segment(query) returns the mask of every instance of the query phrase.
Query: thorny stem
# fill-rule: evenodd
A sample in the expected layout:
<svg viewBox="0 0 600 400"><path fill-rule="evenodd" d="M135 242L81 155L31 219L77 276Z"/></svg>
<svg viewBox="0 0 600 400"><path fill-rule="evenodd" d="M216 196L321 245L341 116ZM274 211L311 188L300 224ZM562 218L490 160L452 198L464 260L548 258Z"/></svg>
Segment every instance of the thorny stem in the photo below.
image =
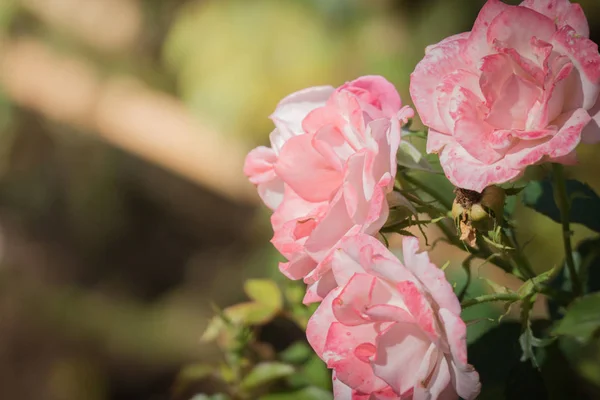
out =
<svg viewBox="0 0 600 400"><path fill-rule="evenodd" d="M576 270L573 255L571 240L571 232L569 223L570 207L565 181L563 167L559 164L553 163L552 165L554 182L554 197L560 211L562 226L562 233L566 264L572 282L573 294L577 296L582 294L582 285Z"/></svg>
<svg viewBox="0 0 600 400"><path fill-rule="evenodd" d="M516 293L495 293L493 294L483 295L475 297L470 299L465 300L461 303L462 309L472 306L488 302L501 301L508 301L513 302L521 300L521 296Z"/></svg>
<svg viewBox="0 0 600 400"><path fill-rule="evenodd" d="M510 272L512 269L507 263L497 257L493 257L494 253L481 241L478 242L478 249L463 243L447 224L442 219L436 223L439 228L447 238L450 243L457 247L467 251L472 254L483 259L488 259L493 263L505 271ZM402 174L402 179L405 179L409 183L421 190L427 194L439 203L449 212L452 208L452 204L439 193L408 174Z"/></svg>
<svg viewBox="0 0 600 400"><path fill-rule="evenodd" d="M521 248L515 239L513 232L507 233L506 228L501 228L503 240L507 243L513 248L515 253L514 260L516 268L523 277L524 280L531 279L535 277L536 275L531 266L530 262L524 254Z"/></svg>
<svg viewBox="0 0 600 400"><path fill-rule="evenodd" d="M437 201L445 208L448 210L452 210L452 203L450 202L435 190L425 185L421 182L413 177L407 174L403 174L403 178L408 182L413 185L417 187L424 192Z"/></svg>

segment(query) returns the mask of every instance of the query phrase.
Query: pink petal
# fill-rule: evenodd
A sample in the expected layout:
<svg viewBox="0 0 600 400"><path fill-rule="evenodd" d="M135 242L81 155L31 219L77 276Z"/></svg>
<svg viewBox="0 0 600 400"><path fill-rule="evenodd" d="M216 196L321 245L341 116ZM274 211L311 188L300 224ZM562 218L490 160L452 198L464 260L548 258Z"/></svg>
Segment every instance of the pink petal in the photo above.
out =
<svg viewBox="0 0 600 400"><path fill-rule="evenodd" d="M265 204L272 209L276 209L281 203L283 199L284 188L283 183L276 175L274 169L274 164L277 160L277 156L271 148L261 146L250 151L245 160L244 169L244 174L249 177L250 182L258 186L258 193Z"/></svg>
<svg viewBox="0 0 600 400"><path fill-rule="evenodd" d="M441 344L440 341L440 333L435 318L433 309L426 296L415 283L408 281L403 281L396 284L396 289L404 302L404 304L407 309L414 318L420 329L429 337L430 341Z"/></svg>
<svg viewBox="0 0 600 400"><path fill-rule="evenodd" d="M376 342L377 352L372 362L373 372L379 377L389 384L398 394L405 395L414 387L417 382L420 365L426 354L431 342L417 325L408 323L396 323L378 336Z"/></svg>
<svg viewBox="0 0 600 400"><path fill-rule="evenodd" d="M368 393L384 389L387 385L384 381L375 375L368 360L376 353L376 348L374 342L377 332L372 324L355 326L346 326L338 322L333 322L329 330L323 354L323 359L327 364L328 367L336 370L336 377L344 383L359 392Z"/></svg>
<svg viewBox="0 0 600 400"><path fill-rule="evenodd" d="M368 393L362 393L354 390L339 380L334 372L332 377L333 383L333 391L334 399L343 400L401 400L399 396L393 392L393 391L389 386L379 391Z"/></svg>
<svg viewBox="0 0 600 400"><path fill-rule="evenodd" d="M364 114L357 97L351 93L346 91L335 91L331 96L324 107L318 108L310 112L302 122L303 129L308 133L314 133L327 125L331 125L341 132L349 145L356 151L364 146L364 139L365 123Z"/></svg>
<svg viewBox="0 0 600 400"><path fill-rule="evenodd" d="M564 107L565 94L567 89L568 78L573 70L573 64L569 62L563 65L547 86L540 101L539 108L535 113L530 112L527 124L527 129L541 130L547 127L549 123L561 114Z"/></svg>
<svg viewBox="0 0 600 400"><path fill-rule="evenodd" d="M506 81L513 73L513 64L509 56L505 54L493 54L483 57L479 68L481 72L479 83L483 94L486 100L487 105L490 106L500 97L500 92Z"/></svg>
<svg viewBox="0 0 600 400"><path fill-rule="evenodd" d="M317 263L313 260L306 254L300 254L288 262L279 264L279 268L280 272L288 278L294 280L301 279L309 273L316 267Z"/></svg>
<svg viewBox="0 0 600 400"><path fill-rule="evenodd" d="M344 84L338 90L346 90L358 97L360 102L365 106L365 110L370 114L372 119L382 116L390 118L396 115L402 106L400 97L394 85L381 76L372 75L361 77L355 80Z"/></svg>
<svg viewBox="0 0 600 400"><path fill-rule="evenodd" d="M472 29L469 37L462 47L461 52L461 57L470 65L475 68L479 60L490 53L490 48L487 42L486 35L490 25L496 16L512 7L499 0L488 0L484 5L480 11Z"/></svg>
<svg viewBox="0 0 600 400"><path fill-rule="evenodd" d="M340 286L344 285L351 279L354 274L370 272L370 263L361 263L360 253L365 249L367 243L366 239L373 237L360 234L343 238L336 249L330 255L331 262L330 266L337 281Z"/></svg>
<svg viewBox="0 0 600 400"><path fill-rule="evenodd" d="M525 129L528 115L532 107L541 95L541 90L534 84L514 74L512 74L505 82L499 94L499 98L494 102L486 120L490 124L499 129Z"/></svg>
<svg viewBox="0 0 600 400"><path fill-rule="evenodd" d="M480 87L477 74L463 69L459 69L445 76L440 84L436 88L435 96L437 99L437 105L440 117L450 132L454 131L454 126L455 122L450 113L450 108L452 97L458 86L468 90L476 96L481 99L484 97Z"/></svg>
<svg viewBox="0 0 600 400"><path fill-rule="evenodd" d="M491 163L501 158L501 154L497 153L486 139L493 130L493 127L483 120L484 115L480 110L483 106L483 102L467 89L458 86L454 91L450 107L451 110L450 115L456 121L453 135L457 142L470 154L477 159L485 163Z"/></svg>
<svg viewBox="0 0 600 400"><path fill-rule="evenodd" d="M495 17L488 27L487 34L487 41L489 46L498 46L513 49L519 54L531 60L535 60L535 56L532 51L531 40L535 36L538 40L549 41L556 30L556 28L552 20L545 16L528 8L522 7L510 7Z"/></svg>
<svg viewBox="0 0 600 400"><path fill-rule="evenodd" d="M445 327L452 356L452 361L451 366L455 380L454 384L458 395L467 400L475 399L479 394L481 387L479 380L479 376L472 366L467 364L466 343L466 326L459 316L445 309L440 309L439 314Z"/></svg>
<svg viewBox="0 0 600 400"><path fill-rule="evenodd" d="M336 280L331 270L330 270L320 275L319 279L312 283L307 284L307 288L306 293L302 301L304 305L308 305L316 302L320 302L333 290L338 287ZM314 269L318 269L318 267Z"/></svg>
<svg viewBox="0 0 600 400"><path fill-rule="evenodd" d="M335 322L335 318L333 314L332 305L333 300L336 298L341 290L341 288L336 288L327 295L308 321L306 331L308 342L319 357L323 360L323 354L329 330L332 323Z"/></svg>
<svg viewBox="0 0 600 400"><path fill-rule="evenodd" d="M581 132L591 119L588 113L583 109L579 109L569 113L565 113L556 121L560 128L557 134L549 140L538 144L532 141L521 141L515 148L510 150L505 157L506 162L510 167L523 169L530 165L534 165L544 158L551 160L569 154L579 143L581 139Z"/></svg>
<svg viewBox="0 0 600 400"><path fill-rule="evenodd" d="M369 317L371 321L378 322L397 322L416 323L415 318L404 309L400 307L388 304L377 304L367 308L364 312L365 315Z"/></svg>
<svg viewBox="0 0 600 400"><path fill-rule="evenodd" d="M579 74L579 82L570 84L570 85L577 85L577 91L575 94L574 104L587 110L593 107L597 100L598 95L600 91L600 55L598 52L598 45L585 37L579 36L573 28L566 26L557 31L554 35L551 41L556 51L569 57Z"/></svg>
<svg viewBox="0 0 600 400"><path fill-rule="evenodd" d="M455 142L455 139L451 136L441 132L437 131L433 128L429 128L427 138L426 150L428 154L435 153L439 153L447 144Z"/></svg>
<svg viewBox="0 0 600 400"><path fill-rule="evenodd" d="M418 239L404 236L402 244L402 254L406 268L410 270L423 284L440 307L446 308L457 314L461 312L460 302L455 294L451 285L447 280L443 271L430 261L429 256L427 252L419 252L419 244Z"/></svg>
<svg viewBox="0 0 600 400"><path fill-rule="evenodd" d="M563 25L568 25L575 29L578 34L585 37L589 37L589 26L581 5L573 3L569 0L525 0L519 5L530 8L546 16L555 22L560 29Z"/></svg>
<svg viewBox="0 0 600 400"><path fill-rule="evenodd" d="M434 46L429 48L425 56L417 65L414 71L411 75L410 84L410 93L418 113L423 123L424 124L440 132L449 132L440 116L437 106L437 100L435 97L435 91L436 87L443 77L454 71L465 67L465 60L459 56L460 47L464 41L463 37L459 37L455 40L451 41L443 41Z"/></svg>
<svg viewBox="0 0 600 400"><path fill-rule="evenodd" d="M306 200L313 202L326 201L330 199L334 191L340 186L342 177L342 172L336 169L334 165L315 149L312 142L314 135L305 134L305 135L296 136L288 140L282 149L278 160L275 166L275 171L281 178L288 185L300 196Z"/></svg>
<svg viewBox="0 0 600 400"><path fill-rule="evenodd" d="M301 197L288 186L285 186L283 200L281 204L273 214L271 217L271 223L275 232L285 224L293 220L303 220L311 218L316 220L320 220L325 211L328 206L327 202L309 202Z"/></svg>
<svg viewBox="0 0 600 400"><path fill-rule="evenodd" d="M305 244L306 251L315 259L319 261L323 260L340 239L350 232L354 225L352 220L348 213L343 196L338 195L332 201L329 209L325 215L310 235Z"/></svg>
<svg viewBox="0 0 600 400"><path fill-rule="evenodd" d="M302 121L310 111L323 106L334 91L334 88L330 86L319 86L308 88L291 94L280 101L274 113L270 116L279 130L284 142L293 136L303 134Z"/></svg>
<svg viewBox="0 0 600 400"><path fill-rule="evenodd" d="M334 315L338 321L347 326L353 326L363 324L369 322L364 312L372 303L373 292L377 285L377 278L366 274L354 274L342 289L338 296L332 303L333 311Z"/></svg>
<svg viewBox="0 0 600 400"><path fill-rule="evenodd" d="M451 143L444 148L440 155L440 162L447 177L455 186L475 191L482 192L488 185L505 183L517 178L524 172L522 169L512 169L504 159L492 164L484 164L470 155L466 150L456 143Z"/></svg>
<svg viewBox="0 0 600 400"><path fill-rule="evenodd" d="M595 144L600 142L600 99L598 99L595 105L588 112L592 119L584 129L582 135L582 142L588 144Z"/></svg>
<svg viewBox="0 0 600 400"><path fill-rule="evenodd" d="M431 345L420 366L417 383L414 390L413 400L443 399L454 400L458 397L452 386L452 383L449 366L442 353L433 345Z"/></svg>

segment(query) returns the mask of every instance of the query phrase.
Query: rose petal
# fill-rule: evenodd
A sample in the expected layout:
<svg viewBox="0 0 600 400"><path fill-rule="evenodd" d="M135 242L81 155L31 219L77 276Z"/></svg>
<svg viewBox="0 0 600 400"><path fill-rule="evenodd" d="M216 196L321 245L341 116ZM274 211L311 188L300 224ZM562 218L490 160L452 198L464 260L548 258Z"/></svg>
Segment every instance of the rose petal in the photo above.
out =
<svg viewBox="0 0 600 400"><path fill-rule="evenodd" d="M372 363L373 370L375 374L386 382L399 394L404 395L409 391L417 384L419 367L431 344L431 342L417 325L408 323L395 323L378 337L376 343L377 351Z"/></svg>
<svg viewBox="0 0 600 400"><path fill-rule="evenodd" d="M568 56L575 67L573 72L577 72L578 78L568 84L571 89L576 88L576 91L572 94L573 98L567 103L567 107L575 105L585 109L590 109L596 103L600 89L600 55L598 52L598 45L585 37L578 35L574 29L569 26L565 26L558 30L554 35L551 42L557 52Z"/></svg>
<svg viewBox="0 0 600 400"><path fill-rule="evenodd" d="M471 366L467 364L466 332L466 325L459 316L454 314L446 309L441 309L439 313L445 327L452 356L452 360L451 367L453 371L455 388L459 396L467 400L475 399L479 394L481 387L478 374Z"/></svg>
<svg viewBox="0 0 600 400"><path fill-rule="evenodd" d="M347 90L355 95L363 105L367 105L366 110L371 116L372 120L381 116L390 118L396 115L402 106L400 97L394 85L381 76L371 75L362 77L342 85L338 90Z"/></svg>
<svg viewBox="0 0 600 400"><path fill-rule="evenodd" d="M587 19L580 4L573 3L569 0L525 0L519 5L530 8L548 17L555 22L560 29L563 25L568 25L575 29L578 34L585 37L589 37L589 28Z"/></svg>
<svg viewBox="0 0 600 400"><path fill-rule="evenodd" d="M588 112L592 119L584 129L582 133L582 142L588 144L594 144L600 142L600 98L596 103Z"/></svg>
<svg viewBox="0 0 600 400"><path fill-rule="evenodd" d="M511 168L503 159L493 164L485 164L474 158L463 148L459 144L454 142L447 145L442 151L440 155L440 161L446 176L455 186L479 192L481 192L489 185L508 182L520 176L524 170Z"/></svg>
<svg viewBox="0 0 600 400"><path fill-rule="evenodd" d="M531 109L542 93L538 87L529 81L525 80L518 75L512 74L505 82L486 119L487 122L498 129L525 129L528 115Z"/></svg>
<svg viewBox="0 0 600 400"><path fill-rule="evenodd" d="M442 132L449 132L440 116L437 106L437 102L434 96L436 87L443 77L454 71L465 67L464 59L460 57L459 52L462 44L465 40L461 37L457 37L454 41L443 41L434 46L429 48L425 56L417 65L414 71L411 75L410 84L410 93L418 113L423 123L431 128L435 129Z"/></svg>
<svg viewBox="0 0 600 400"><path fill-rule="evenodd" d="M513 49L519 54L531 60L536 58L532 50L531 41L532 37L536 37L538 40L549 41L556 30L556 28L552 20L544 15L525 7L510 7L499 14L492 20L487 31L487 42L490 47L495 46L499 43L501 47Z"/></svg>
<svg viewBox="0 0 600 400"><path fill-rule="evenodd" d="M328 333L323 355L323 359L329 368L335 369L337 379L359 392L369 393L387 388L387 384L381 379L375 375L368 361L371 354L375 354L376 350L375 344L371 342L376 336L377 332L372 324L353 326L347 326L335 321L331 326Z"/></svg>
<svg viewBox="0 0 600 400"><path fill-rule="evenodd" d="M324 106L327 100L335 90L330 86L317 86L298 91L289 95L280 101L275 111L270 117L277 127L280 133L282 140L285 141L296 135L303 134L302 121L308 113L316 108ZM278 150L281 147L276 146Z"/></svg>
<svg viewBox="0 0 600 400"><path fill-rule="evenodd" d="M447 280L443 271L430 261L429 256L427 252L419 252L419 243L418 239L410 237L404 237L402 243L402 256L404 260L404 264L419 280L426 288L437 303L442 304L451 311L460 314L461 310L460 303L454 292L452 287Z"/></svg>
<svg viewBox="0 0 600 400"><path fill-rule="evenodd" d="M330 199L334 191L340 186L342 178L342 172L338 170L334 164L322 156L314 147L312 141L314 135L304 134L306 135L295 136L288 140L282 149L278 160L275 166L275 173L300 196L306 200L313 202L326 201ZM315 185L314 182L319 182L319 185Z"/></svg>
<svg viewBox="0 0 600 400"><path fill-rule="evenodd" d="M563 114L557 121L560 128L556 135L549 140L541 143L537 143L533 141L522 141L516 146L508 152L504 159L511 168L517 168L521 169L527 166L536 164L545 157L550 160L567 155L579 144L581 137L581 132L591 119L588 113L583 109L579 109L572 112Z"/></svg>
<svg viewBox="0 0 600 400"><path fill-rule="evenodd" d="M475 67L480 59L489 54L490 48L487 42L486 33L495 17L504 11L512 7L499 0L488 0L484 5L480 11L475 22L468 39L464 43L461 50L461 56L469 66Z"/></svg>

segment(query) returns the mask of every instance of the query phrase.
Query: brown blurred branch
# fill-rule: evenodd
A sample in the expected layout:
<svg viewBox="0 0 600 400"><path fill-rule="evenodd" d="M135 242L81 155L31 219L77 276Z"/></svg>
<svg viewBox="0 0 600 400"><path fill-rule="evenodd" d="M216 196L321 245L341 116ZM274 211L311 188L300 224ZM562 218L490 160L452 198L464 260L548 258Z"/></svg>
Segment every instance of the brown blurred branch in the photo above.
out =
<svg viewBox="0 0 600 400"><path fill-rule="evenodd" d="M9 97L17 104L32 109L50 119L93 132L111 144L186 177L227 197L240 202L256 202L257 198L255 192L242 173L243 160L249 147L232 138L210 129L188 112L183 104L175 98L147 87L144 83L134 78L112 77L101 79L94 66L74 56L60 55L36 39L7 39L0 43L0 82Z"/></svg>
<svg viewBox="0 0 600 400"><path fill-rule="evenodd" d="M97 49L110 52L117 51L128 51L139 40L142 29L142 12L139 0L19 0L19 4L40 19L49 25L70 34Z"/></svg>

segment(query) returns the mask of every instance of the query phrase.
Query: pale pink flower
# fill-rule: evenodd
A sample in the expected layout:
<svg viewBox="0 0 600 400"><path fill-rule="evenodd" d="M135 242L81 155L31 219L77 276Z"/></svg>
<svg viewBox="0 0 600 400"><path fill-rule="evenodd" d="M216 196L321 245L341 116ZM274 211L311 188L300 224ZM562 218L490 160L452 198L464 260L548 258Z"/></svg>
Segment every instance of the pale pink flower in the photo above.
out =
<svg viewBox="0 0 600 400"><path fill-rule="evenodd" d="M429 153L439 153L440 161L448 179L456 186L481 192L486 186L507 182L519 177L527 166L547 161L569 164L576 162L575 149L580 142L595 143L600 141L600 103L597 98L600 91L600 56L597 45L588 39L589 28L581 7L566 0L526 0L518 6L510 6L498 0L489 0L482 9L471 31L455 35L427 48L424 57L411 76L410 92L422 122L430 128L426 147Z"/></svg>
<svg viewBox="0 0 600 400"><path fill-rule="evenodd" d="M366 76L345 84L331 93L325 104L306 112L315 102L293 113L297 98L305 99L307 94L314 99L312 88L286 99L278 109L285 106L286 116L287 125L281 123L272 139L273 148L259 148L250 153L247 158L245 171L263 192L263 199L269 200L275 211L271 219L274 231L273 244L289 261L280 265L281 271L291 279L304 279L310 288L316 287L324 272L316 267L342 237L361 232L375 235L386 221L389 211L386 195L393 190L396 167L396 157L401 135L401 124L414 115L413 110L402 106L400 98L393 85L380 76ZM320 300L325 293L311 289L304 301L311 302ZM326 90L320 87L318 94L325 94ZM303 118L299 125L295 117ZM276 111L277 121L282 119Z"/></svg>
<svg viewBox="0 0 600 400"><path fill-rule="evenodd" d="M257 185L258 193L265 204L273 210L277 208L283 199L284 187L282 180L278 177L274 170L274 165L284 144L292 137L304 134L302 127L302 122L308 113L317 108L324 106L327 100L335 89L330 86L320 86L302 90L289 95L280 101L274 113L270 116L276 127L270 134L271 147L260 146L251 151L246 158L244 168L245 174L253 184Z"/></svg>
<svg viewBox="0 0 600 400"><path fill-rule="evenodd" d="M339 286L327 295L308 323L307 336L312 347L335 373L334 387L341 399L365 400L406 398L410 396L415 400L426 399L474 399L480 391L479 374L467 363L466 342L466 324L460 319L461 306L442 270L430 262L427 253L418 253L418 239L410 237L403 238L403 261L401 261L376 239L367 235L357 235L340 240L330 260L333 278Z"/></svg>

